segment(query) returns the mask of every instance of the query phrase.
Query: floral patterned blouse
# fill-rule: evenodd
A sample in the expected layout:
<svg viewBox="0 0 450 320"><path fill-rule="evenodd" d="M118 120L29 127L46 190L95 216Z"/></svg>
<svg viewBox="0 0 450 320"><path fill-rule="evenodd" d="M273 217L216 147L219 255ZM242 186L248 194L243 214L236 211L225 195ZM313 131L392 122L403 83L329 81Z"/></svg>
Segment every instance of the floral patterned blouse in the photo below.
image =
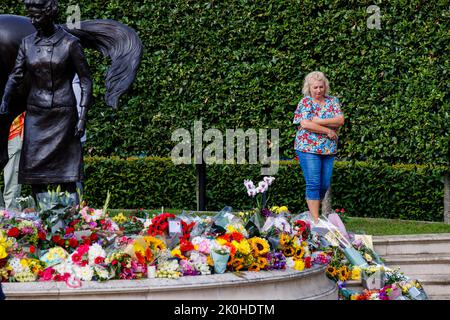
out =
<svg viewBox="0 0 450 320"><path fill-rule="evenodd" d="M312 97L306 95L298 104L294 116L293 124L299 124L303 120L312 120L313 117L318 117L323 119L332 118L342 115L341 105L337 97L325 96L325 104L321 107L318 103L314 103ZM317 133L306 130L299 125L294 144L294 149L303 152L309 153L331 155L337 153L337 140L332 140L325 134Z"/></svg>

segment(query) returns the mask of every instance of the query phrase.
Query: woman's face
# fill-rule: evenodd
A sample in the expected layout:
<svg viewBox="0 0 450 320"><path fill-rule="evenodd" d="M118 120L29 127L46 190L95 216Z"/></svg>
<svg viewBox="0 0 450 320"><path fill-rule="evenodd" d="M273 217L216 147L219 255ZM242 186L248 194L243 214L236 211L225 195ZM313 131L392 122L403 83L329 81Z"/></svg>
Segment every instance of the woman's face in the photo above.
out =
<svg viewBox="0 0 450 320"><path fill-rule="evenodd" d="M39 8L33 7L32 6L27 8L28 14L28 16L31 20L31 22L38 32L42 31L53 25L53 20L51 16L48 12L48 9Z"/></svg>
<svg viewBox="0 0 450 320"><path fill-rule="evenodd" d="M324 81L312 80L310 84L310 91L312 98L316 99L320 99L324 97L325 91L325 85Z"/></svg>

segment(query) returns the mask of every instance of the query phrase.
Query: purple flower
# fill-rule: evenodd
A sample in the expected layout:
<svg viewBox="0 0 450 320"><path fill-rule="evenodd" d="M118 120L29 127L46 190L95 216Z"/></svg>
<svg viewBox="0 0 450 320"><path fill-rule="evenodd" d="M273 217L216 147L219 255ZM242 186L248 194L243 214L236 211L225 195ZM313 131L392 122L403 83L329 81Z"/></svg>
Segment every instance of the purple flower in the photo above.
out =
<svg viewBox="0 0 450 320"><path fill-rule="evenodd" d="M261 211L261 215L266 218L272 215L272 213L269 209L265 208L264 207Z"/></svg>

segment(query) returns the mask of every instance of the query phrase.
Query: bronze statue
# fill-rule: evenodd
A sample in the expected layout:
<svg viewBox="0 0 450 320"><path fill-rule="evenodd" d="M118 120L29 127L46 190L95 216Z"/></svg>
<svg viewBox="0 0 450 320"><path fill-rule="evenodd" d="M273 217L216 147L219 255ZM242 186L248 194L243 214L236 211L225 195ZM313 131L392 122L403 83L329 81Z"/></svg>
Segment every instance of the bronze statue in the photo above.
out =
<svg viewBox="0 0 450 320"><path fill-rule="evenodd" d="M120 96L132 83L142 55L142 44L133 30L111 20L97 20L82 22L80 29L69 30L55 24L58 7L57 0L25 0L29 19L10 15L0 16L0 40L7 43L0 43L0 54L3 58L0 62L0 97L5 82L4 75L11 67L11 58L20 40L21 42L13 69L6 84L0 110L0 165L5 166L6 138L10 123L16 115L26 109L24 140L19 169L19 183L32 185L34 195L46 189L48 184L61 185L64 191L75 192L75 182L83 179L80 137L85 131L87 112L92 100L92 83L87 63L83 51L82 44L88 47L99 49L102 53L111 57L113 65L107 76L107 103L116 108ZM76 72L80 80L82 94L81 103L82 111L79 118L75 98L72 88L72 81ZM1 28L3 23L9 28Z"/></svg>

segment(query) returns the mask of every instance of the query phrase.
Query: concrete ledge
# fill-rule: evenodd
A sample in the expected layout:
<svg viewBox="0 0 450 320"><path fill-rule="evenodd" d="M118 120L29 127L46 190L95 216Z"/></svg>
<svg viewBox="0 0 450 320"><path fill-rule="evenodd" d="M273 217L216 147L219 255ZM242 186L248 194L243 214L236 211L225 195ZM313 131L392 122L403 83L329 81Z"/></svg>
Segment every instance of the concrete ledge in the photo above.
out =
<svg viewBox="0 0 450 320"><path fill-rule="evenodd" d="M251 272L247 271L239 274L230 273L202 276L182 277L178 279L113 280L105 282L82 282L81 288L71 289L65 283L45 282L19 283L3 283L3 288L8 300L35 299L47 300L54 299L122 299L145 300L244 300L252 299L259 300L308 300L312 299L329 300L337 300L337 287L335 283L327 278L325 274L325 266L319 266L300 272L293 270L269 271Z"/></svg>

